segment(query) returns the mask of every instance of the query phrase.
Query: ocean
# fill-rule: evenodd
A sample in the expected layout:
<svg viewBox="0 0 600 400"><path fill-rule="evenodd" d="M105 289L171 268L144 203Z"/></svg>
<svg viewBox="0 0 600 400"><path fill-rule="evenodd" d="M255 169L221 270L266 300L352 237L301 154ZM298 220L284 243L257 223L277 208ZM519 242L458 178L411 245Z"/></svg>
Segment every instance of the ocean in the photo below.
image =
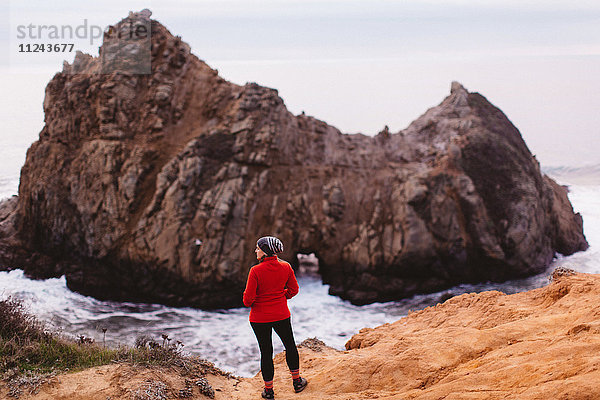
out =
<svg viewBox="0 0 600 400"><path fill-rule="evenodd" d="M0 297L13 296L24 301L29 311L54 329L72 337L83 335L101 343L103 339L102 329L106 329L106 344L116 346L120 344L133 345L138 336L147 335L160 342L162 333L185 344L184 351L200 356L214 362L218 367L240 376L253 376L260 369L258 347L248 321L248 308L207 311L190 308L177 308L154 304L139 304L123 302L101 301L69 291L64 277L45 280L30 280L19 270L9 272L0 272ZM554 268L561 266L588 273L600 273L600 165L586 167L564 167L548 168L544 171L561 183L569 186L569 197L576 211L583 215L585 234L590 245L589 250L566 257L558 256L546 272L529 278L499 283L483 283L475 285L460 285L438 293L419 295L399 301L357 306L328 294L328 285L324 285L317 274L298 274L300 294L289 301L296 342L315 337L336 348L343 349L345 342L362 328L373 327L398 320L412 310L422 309L452 295L489 290L499 290L509 294L541 287L547 284L549 275ZM0 199L17 193L20 169L26 149L22 144L15 144L7 153L0 171ZM275 353L282 351L283 347L274 334Z"/></svg>

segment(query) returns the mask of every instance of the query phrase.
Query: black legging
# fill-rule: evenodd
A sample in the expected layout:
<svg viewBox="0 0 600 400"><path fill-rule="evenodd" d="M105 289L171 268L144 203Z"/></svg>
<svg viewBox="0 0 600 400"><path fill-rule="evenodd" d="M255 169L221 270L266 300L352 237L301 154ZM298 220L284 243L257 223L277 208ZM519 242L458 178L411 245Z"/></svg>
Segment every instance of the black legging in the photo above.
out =
<svg viewBox="0 0 600 400"><path fill-rule="evenodd" d="M286 361L290 370L295 370L299 369L299 354L294 339L290 318L278 321L266 323L258 323L252 322L250 323L258 341L261 354L261 370L264 382L273 380L274 374L273 355L272 330L273 328L280 338L285 348L286 354Z"/></svg>

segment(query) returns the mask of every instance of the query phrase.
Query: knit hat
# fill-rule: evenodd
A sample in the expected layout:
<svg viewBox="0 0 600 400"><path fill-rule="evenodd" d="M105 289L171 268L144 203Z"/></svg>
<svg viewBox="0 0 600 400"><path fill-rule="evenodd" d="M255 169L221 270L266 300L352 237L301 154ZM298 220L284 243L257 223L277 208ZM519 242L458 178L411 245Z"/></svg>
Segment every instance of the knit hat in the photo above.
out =
<svg viewBox="0 0 600 400"><path fill-rule="evenodd" d="M262 251L266 253L267 256L271 256L275 254L283 252L283 245L281 241L277 238L272 236L265 236L267 237L262 237L257 241L257 245Z"/></svg>

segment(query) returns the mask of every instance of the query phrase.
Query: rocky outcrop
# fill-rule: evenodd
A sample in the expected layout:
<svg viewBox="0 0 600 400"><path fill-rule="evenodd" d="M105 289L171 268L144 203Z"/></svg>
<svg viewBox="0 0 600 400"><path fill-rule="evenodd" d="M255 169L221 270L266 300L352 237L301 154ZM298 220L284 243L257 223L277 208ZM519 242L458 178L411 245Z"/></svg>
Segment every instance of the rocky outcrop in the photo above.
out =
<svg viewBox="0 0 600 400"><path fill-rule="evenodd" d="M301 349L303 375L310 381L305 396L310 399L469 399L591 399L600 397L600 388L595 384L600 377L598 354L600 343L597 302L600 298L600 277L596 275L555 275L549 286L531 291L510 295L495 291L465 294L409 315L393 323L362 330L346 344L347 351L341 352L325 348L320 352ZM284 358L282 353L276 356L275 390L284 397L289 392ZM254 380L255 393L261 388L258 374Z"/></svg>
<svg viewBox="0 0 600 400"><path fill-rule="evenodd" d="M3 265L24 268L31 276L65 275L70 288L96 297L206 307L238 306L248 270L255 263L253 251L257 237L276 234L285 243L283 258L297 264L297 253L316 253L324 282L331 284L331 292L357 303L396 299L420 292L435 291L458 283L516 278L543 271L557 252L568 254L587 248L580 214L574 214L564 189L543 175L517 130L502 112L481 96L453 82L450 95L399 133L384 130L375 137L342 134L338 129L308 115L292 116L275 90L251 83L241 86L230 83L191 53L189 47L146 13L133 13L115 27L151 24L151 73L138 75L117 70L102 74L104 56L118 38L106 36L99 59L80 54L48 83L44 105L46 123L38 140L28 150L11 225L5 222L3 231L13 231L21 245L4 246Z"/></svg>

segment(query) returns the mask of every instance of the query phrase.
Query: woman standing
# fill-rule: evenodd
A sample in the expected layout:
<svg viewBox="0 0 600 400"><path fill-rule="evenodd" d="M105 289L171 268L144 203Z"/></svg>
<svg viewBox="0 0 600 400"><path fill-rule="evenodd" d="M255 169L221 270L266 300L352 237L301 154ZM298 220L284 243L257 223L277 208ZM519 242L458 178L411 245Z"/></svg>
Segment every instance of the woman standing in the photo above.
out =
<svg viewBox="0 0 600 400"><path fill-rule="evenodd" d="M243 296L244 305L251 308L249 320L258 342L261 355L261 371L265 386L261 397L268 399L274 399L273 383L274 371L273 359L272 330L274 330L280 338L285 348L286 354L286 361L293 379L293 386L296 393L302 391L308 383L306 379L300 377L299 368L299 356L294 339L290 319L291 315L286 301L296 295L299 288L292 268L289 263L279 259L276 254L283 252L283 243L275 237L269 236L258 239L255 251L259 263L250 269L247 284Z"/></svg>

